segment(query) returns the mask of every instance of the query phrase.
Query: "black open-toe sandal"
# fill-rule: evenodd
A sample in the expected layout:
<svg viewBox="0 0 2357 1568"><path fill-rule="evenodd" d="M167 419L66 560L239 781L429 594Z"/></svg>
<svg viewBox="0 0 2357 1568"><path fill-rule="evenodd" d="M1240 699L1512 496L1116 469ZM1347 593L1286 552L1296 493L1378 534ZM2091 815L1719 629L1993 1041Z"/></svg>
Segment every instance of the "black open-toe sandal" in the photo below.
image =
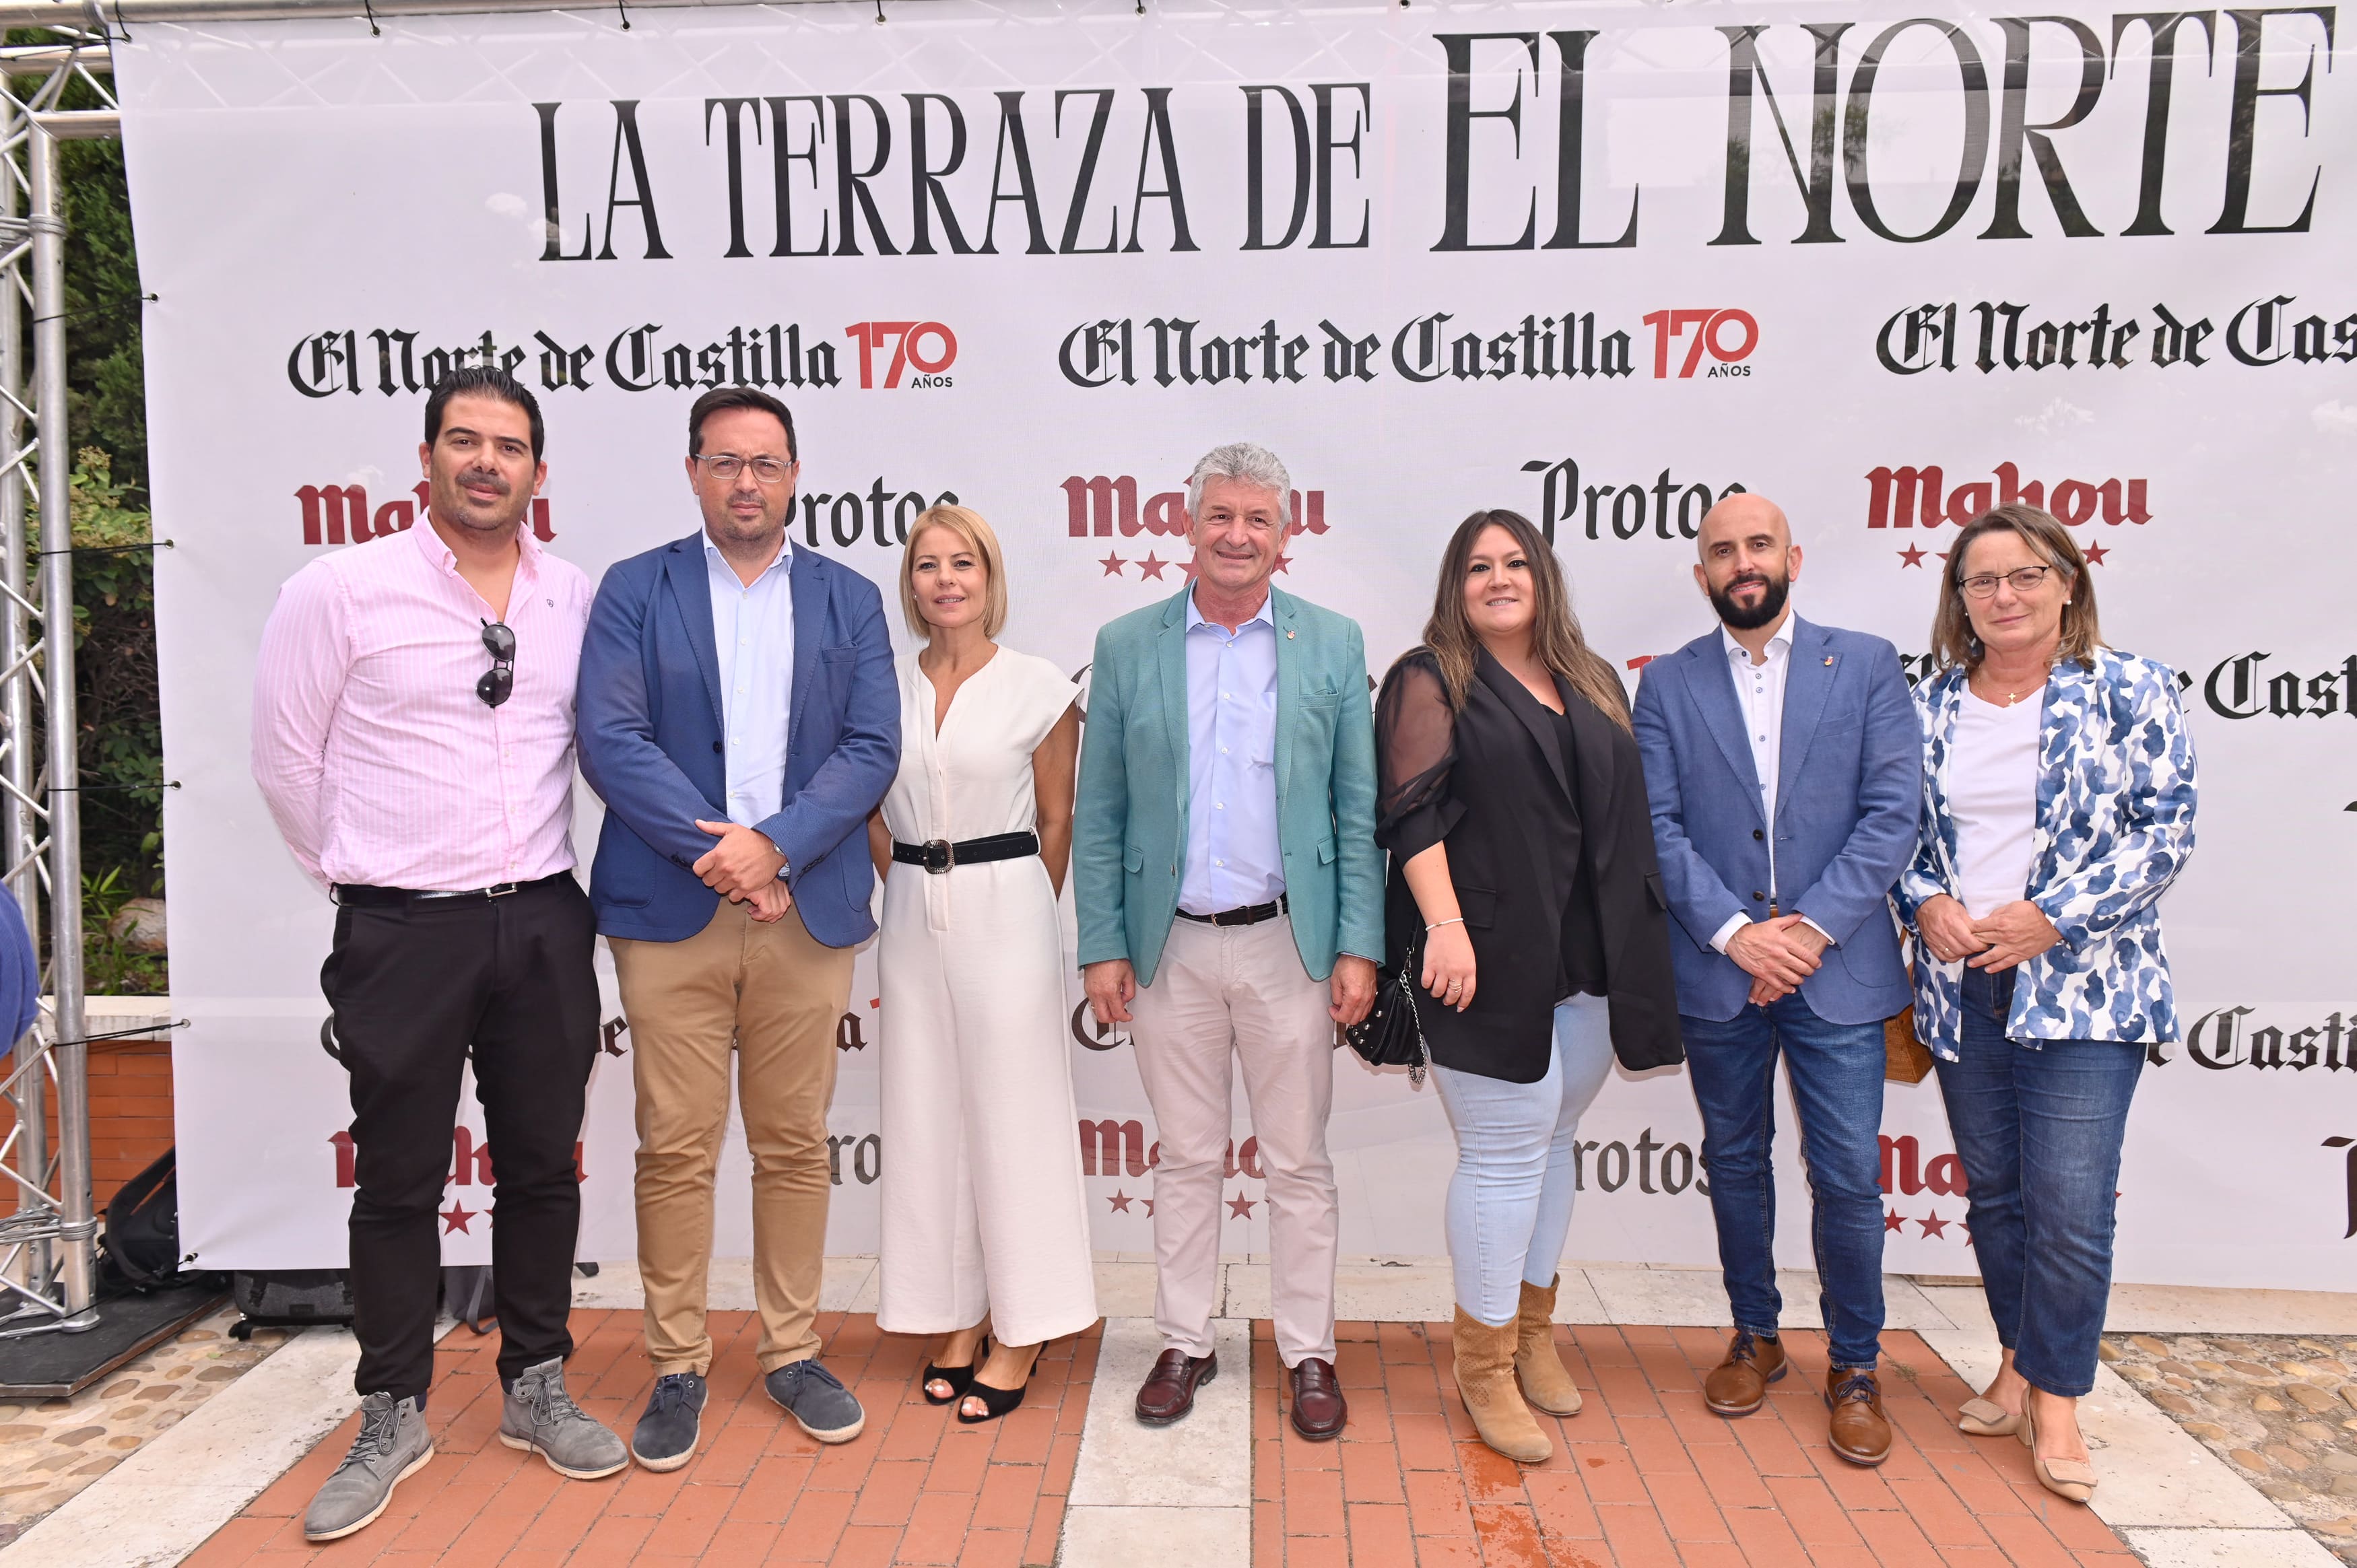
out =
<svg viewBox="0 0 2357 1568"><path fill-rule="evenodd" d="M982 1401L986 1413L978 1416L970 1414L961 1406L955 1416L961 1424L978 1424L1003 1417L1022 1405L1029 1380L1035 1372L1044 1344L1035 1353L1022 1386L1010 1390L1005 1390L975 1380L971 1376L963 1396ZM977 1365L982 1358L978 1352Z"/></svg>
<svg viewBox="0 0 2357 1568"><path fill-rule="evenodd" d="M938 1406L955 1402L965 1394L972 1383L976 1369L987 1354L989 1347L988 1334L985 1334L978 1342L974 1359L965 1365L957 1367L942 1367L928 1361L920 1381L920 1391L928 1403ZM952 1391L946 1396L936 1396L929 1385L937 1380L947 1382Z"/></svg>

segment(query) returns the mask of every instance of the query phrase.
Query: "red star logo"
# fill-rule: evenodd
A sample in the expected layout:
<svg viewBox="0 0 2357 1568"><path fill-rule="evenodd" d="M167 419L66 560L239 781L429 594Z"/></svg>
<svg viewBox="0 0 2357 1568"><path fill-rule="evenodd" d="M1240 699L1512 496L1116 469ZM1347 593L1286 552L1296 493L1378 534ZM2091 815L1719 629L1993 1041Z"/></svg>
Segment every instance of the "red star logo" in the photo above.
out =
<svg viewBox="0 0 2357 1568"><path fill-rule="evenodd" d="M470 1233L470 1221L479 1212L466 1209L459 1201L454 1198L453 1207L440 1215L446 1226L446 1235L453 1232L463 1231Z"/></svg>
<svg viewBox="0 0 2357 1568"><path fill-rule="evenodd" d="M1925 1218L1916 1221L1925 1238L1944 1237L1944 1231L1950 1222L1941 1219L1934 1210Z"/></svg>
<svg viewBox="0 0 2357 1568"><path fill-rule="evenodd" d="M1903 1232L1904 1217L1896 1213L1895 1209L1886 1209L1885 1219L1885 1233L1897 1232Z"/></svg>
<svg viewBox="0 0 2357 1568"><path fill-rule="evenodd" d="M1102 558L1099 564L1104 567L1104 575L1120 576L1125 561L1116 553L1110 553L1107 557Z"/></svg>
<svg viewBox="0 0 2357 1568"><path fill-rule="evenodd" d="M1227 1203L1232 1218L1250 1218L1256 1204L1239 1193Z"/></svg>
<svg viewBox="0 0 2357 1568"><path fill-rule="evenodd" d="M1163 561L1150 552L1148 555L1139 563L1142 578L1160 580L1164 572L1173 563Z"/></svg>
<svg viewBox="0 0 2357 1568"><path fill-rule="evenodd" d="M1152 1217L1155 1207L1154 1199L1148 1198L1142 1198L1137 1200L1144 1203L1147 1217Z"/></svg>
<svg viewBox="0 0 2357 1568"><path fill-rule="evenodd" d="M1288 571L1292 557L1280 553L1275 564L1275 571L1282 573Z"/></svg>
<svg viewBox="0 0 2357 1568"><path fill-rule="evenodd" d="M1189 561L1175 563L1185 572L1187 583L1192 584L1198 577L1199 568L1195 561L1190 558Z"/></svg>
<svg viewBox="0 0 2357 1568"><path fill-rule="evenodd" d="M2096 542L2091 541L2084 549L2083 553L2084 559L2091 564L2100 564L2110 552Z"/></svg>
<svg viewBox="0 0 2357 1568"><path fill-rule="evenodd" d="M1133 1199L1125 1193L1118 1191L1108 1199L1113 1211L1125 1213L1129 1211Z"/></svg>
<svg viewBox="0 0 2357 1568"><path fill-rule="evenodd" d="M1910 545L1908 549L1900 553L1903 567L1920 567L1921 561L1927 553L1921 549Z"/></svg>

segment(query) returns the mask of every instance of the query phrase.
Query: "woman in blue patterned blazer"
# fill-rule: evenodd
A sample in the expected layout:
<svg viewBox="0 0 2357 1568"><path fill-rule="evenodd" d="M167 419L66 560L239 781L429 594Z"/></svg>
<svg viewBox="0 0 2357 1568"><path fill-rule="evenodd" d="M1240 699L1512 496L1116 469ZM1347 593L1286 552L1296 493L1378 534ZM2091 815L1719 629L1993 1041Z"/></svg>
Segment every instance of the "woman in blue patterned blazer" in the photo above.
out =
<svg viewBox="0 0 2357 1568"><path fill-rule="evenodd" d="M2076 1400L2091 1391L2110 1283L2118 1170L2127 1110L2148 1047L2180 1035L2157 905L2192 850L2196 767L2172 670L2104 646L2085 560L2061 523L2041 510L2009 504L1968 523L1949 553L1932 640L1941 669L1915 692L1927 746L1921 845L1896 894L1921 950L1914 971L1916 1027L1937 1058L1943 1101L1968 1184L1968 1221L2005 1359L1996 1382L1962 1408L1961 1429L1978 1435L2018 1435L2049 1490L2083 1503L2096 1483L2076 1421Z"/></svg>

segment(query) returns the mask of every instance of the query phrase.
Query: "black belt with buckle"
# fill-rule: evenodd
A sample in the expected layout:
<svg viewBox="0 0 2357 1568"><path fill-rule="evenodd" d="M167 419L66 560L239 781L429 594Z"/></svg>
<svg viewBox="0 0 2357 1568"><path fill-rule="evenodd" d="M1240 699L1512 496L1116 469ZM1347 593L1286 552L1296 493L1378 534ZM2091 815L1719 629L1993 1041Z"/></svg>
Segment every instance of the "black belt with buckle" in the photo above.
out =
<svg viewBox="0 0 2357 1568"><path fill-rule="evenodd" d="M1274 902L1246 907L1240 907L1211 915L1195 914L1182 909L1177 911L1178 918L1191 921L1221 927L1250 926L1273 918L1289 910L1289 900L1286 895L1281 893L1279 898Z"/></svg>
<svg viewBox="0 0 2357 1568"><path fill-rule="evenodd" d="M1038 855L1040 846L1036 833L1028 831L998 834L953 843L940 839L916 843L894 841L892 855L893 863L920 865L929 875L942 875L958 865L1008 860Z"/></svg>
<svg viewBox="0 0 2357 1568"><path fill-rule="evenodd" d="M445 904L462 903L488 903L505 897L549 886L573 878L569 871L530 881L504 883L483 888L455 891L428 891L362 885L338 884L333 886L333 901L341 906L377 907L407 906L423 902Z"/></svg>

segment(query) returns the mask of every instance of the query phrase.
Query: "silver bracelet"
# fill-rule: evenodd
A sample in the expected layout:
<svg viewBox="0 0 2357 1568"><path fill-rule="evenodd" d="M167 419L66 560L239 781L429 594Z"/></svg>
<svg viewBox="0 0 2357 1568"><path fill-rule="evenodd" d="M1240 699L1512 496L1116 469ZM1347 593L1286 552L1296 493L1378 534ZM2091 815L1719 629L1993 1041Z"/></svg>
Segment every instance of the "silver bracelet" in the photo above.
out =
<svg viewBox="0 0 2357 1568"><path fill-rule="evenodd" d="M1436 922L1428 922L1426 928L1427 933L1448 925L1463 923L1464 918L1461 915Z"/></svg>

